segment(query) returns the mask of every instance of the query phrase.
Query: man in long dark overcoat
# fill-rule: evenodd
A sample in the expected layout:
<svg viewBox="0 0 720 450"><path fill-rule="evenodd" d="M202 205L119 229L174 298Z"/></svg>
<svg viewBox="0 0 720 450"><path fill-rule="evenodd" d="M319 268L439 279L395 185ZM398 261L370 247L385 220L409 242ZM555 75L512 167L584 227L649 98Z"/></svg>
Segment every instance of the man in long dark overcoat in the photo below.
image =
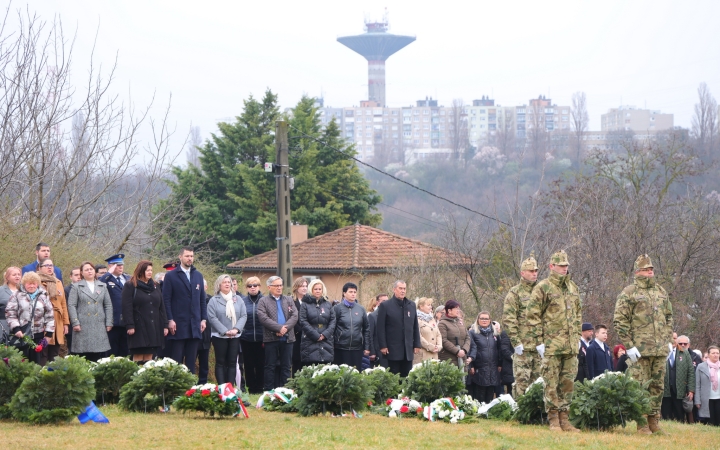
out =
<svg viewBox="0 0 720 450"><path fill-rule="evenodd" d="M162 290L168 321L169 334L167 338L170 349L166 354L178 363L184 363L191 373L195 374L195 362L199 343L206 325L207 315L203 275L193 266L194 258L194 249L184 246L180 255L180 265L174 270L166 273Z"/></svg>
<svg viewBox="0 0 720 450"><path fill-rule="evenodd" d="M414 302L405 298L406 290L406 282L399 280L393 284L393 297L379 305L377 320L377 334L381 354L388 360L389 369L392 373L396 373L403 377L407 376L412 366L414 354L419 352L421 345L416 306Z"/></svg>

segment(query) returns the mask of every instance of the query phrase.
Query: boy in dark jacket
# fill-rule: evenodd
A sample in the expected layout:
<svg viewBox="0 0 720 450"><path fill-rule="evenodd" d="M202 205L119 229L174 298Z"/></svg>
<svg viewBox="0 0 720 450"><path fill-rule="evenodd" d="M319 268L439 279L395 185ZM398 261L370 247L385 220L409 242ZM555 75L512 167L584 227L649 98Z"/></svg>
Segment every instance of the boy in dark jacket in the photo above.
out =
<svg viewBox="0 0 720 450"><path fill-rule="evenodd" d="M612 352L605 342L607 339L607 326L600 324L596 326L595 333L595 339L589 344L586 355L586 361L588 368L589 378L592 379L606 371L613 371Z"/></svg>

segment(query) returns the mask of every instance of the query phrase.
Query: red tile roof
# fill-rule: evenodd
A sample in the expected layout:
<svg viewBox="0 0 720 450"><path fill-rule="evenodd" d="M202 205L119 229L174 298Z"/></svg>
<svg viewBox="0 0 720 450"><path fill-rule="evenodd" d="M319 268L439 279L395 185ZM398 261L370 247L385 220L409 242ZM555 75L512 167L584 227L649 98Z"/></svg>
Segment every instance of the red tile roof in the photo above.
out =
<svg viewBox="0 0 720 450"><path fill-rule="evenodd" d="M400 263L407 264L414 260L439 258L446 259L454 254L448 250L426 243L404 237L364 225L351 225L292 245L293 270L354 271L360 272L382 270ZM246 271L251 270L265 271L275 270L277 266L277 250L273 250L232 263L227 268Z"/></svg>

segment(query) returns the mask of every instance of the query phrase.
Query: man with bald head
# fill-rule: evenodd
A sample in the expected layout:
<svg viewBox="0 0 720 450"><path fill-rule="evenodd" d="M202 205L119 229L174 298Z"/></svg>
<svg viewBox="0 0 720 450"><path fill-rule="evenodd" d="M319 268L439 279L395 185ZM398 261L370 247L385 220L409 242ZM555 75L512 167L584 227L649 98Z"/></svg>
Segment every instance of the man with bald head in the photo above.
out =
<svg viewBox="0 0 720 450"><path fill-rule="evenodd" d="M692 400L694 395L695 387L695 369L689 347L689 339L686 335L677 336L677 333L673 333L673 344L666 360L666 367L664 379L664 390L661 408L662 418L665 420L675 420L679 422L686 422L686 416L683 406L683 399L687 396Z"/></svg>

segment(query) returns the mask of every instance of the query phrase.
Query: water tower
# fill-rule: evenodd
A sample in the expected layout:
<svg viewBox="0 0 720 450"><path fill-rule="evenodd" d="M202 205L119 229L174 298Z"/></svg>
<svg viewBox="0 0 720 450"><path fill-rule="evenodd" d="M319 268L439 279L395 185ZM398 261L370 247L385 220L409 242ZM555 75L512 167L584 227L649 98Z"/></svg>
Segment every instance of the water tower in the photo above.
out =
<svg viewBox="0 0 720 450"><path fill-rule="evenodd" d="M366 32L360 35L340 37L336 40L368 60L368 100L377 102L382 107L386 106L385 85L385 61L392 55L417 39L413 36L396 35L388 33L389 26L387 12L386 10L381 20L366 19L364 28Z"/></svg>

